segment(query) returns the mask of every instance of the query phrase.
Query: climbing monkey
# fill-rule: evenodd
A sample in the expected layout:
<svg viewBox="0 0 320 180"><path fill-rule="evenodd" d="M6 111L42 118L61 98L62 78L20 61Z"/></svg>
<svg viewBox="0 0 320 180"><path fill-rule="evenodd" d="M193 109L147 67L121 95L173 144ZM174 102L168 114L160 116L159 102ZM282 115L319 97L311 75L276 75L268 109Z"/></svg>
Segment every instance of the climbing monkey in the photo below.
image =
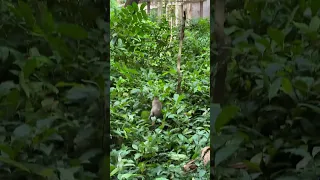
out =
<svg viewBox="0 0 320 180"><path fill-rule="evenodd" d="M154 98L152 102L152 108L150 113L149 120L151 120L151 117L162 118L162 103L160 102L158 97L157 96L155 97ZM154 120L153 122L152 120L152 127L155 123Z"/></svg>

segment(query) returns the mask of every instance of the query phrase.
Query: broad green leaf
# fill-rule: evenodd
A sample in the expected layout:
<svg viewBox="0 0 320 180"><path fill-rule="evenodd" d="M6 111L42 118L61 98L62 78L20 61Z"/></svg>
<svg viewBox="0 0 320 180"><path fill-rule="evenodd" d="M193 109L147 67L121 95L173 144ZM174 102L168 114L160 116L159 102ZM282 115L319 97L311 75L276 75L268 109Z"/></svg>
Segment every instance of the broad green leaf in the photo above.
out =
<svg viewBox="0 0 320 180"><path fill-rule="evenodd" d="M310 108L310 109L319 114L320 114L320 107L315 106L315 105L303 103L299 103L298 106L302 106Z"/></svg>
<svg viewBox="0 0 320 180"><path fill-rule="evenodd" d="M279 90L281 85L281 78L276 79L271 85L270 84L268 95L269 100L270 100L276 96L277 96Z"/></svg>
<svg viewBox="0 0 320 180"><path fill-rule="evenodd" d="M1 83L0 84L0 97L8 94L9 92L10 94L11 89L17 88L16 87L17 85L13 83L15 82L11 81L6 81Z"/></svg>
<svg viewBox="0 0 320 180"><path fill-rule="evenodd" d="M137 12L139 10L138 6L136 2L133 2L131 6L132 6L133 10Z"/></svg>
<svg viewBox="0 0 320 180"><path fill-rule="evenodd" d="M86 39L88 36L87 31L78 25L74 24L61 23L57 25L57 32L61 33L63 35L77 40Z"/></svg>
<svg viewBox="0 0 320 180"><path fill-rule="evenodd" d="M168 157L169 155L170 159L179 161L188 159L188 157L184 154L180 154L172 152L170 152L169 154L168 152Z"/></svg>
<svg viewBox="0 0 320 180"><path fill-rule="evenodd" d="M304 168L311 162L312 158L310 155L308 156L306 156L296 164L296 169L299 170Z"/></svg>
<svg viewBox="0 0 320 180"><path fill-rule="evenodd" d="M100 154L101 152L101 150L99 149L92 149L90 150L89 150L82 154L79 159L80 161L81 159L82 163L90 163L90 159Z"/></svg>
<svg viewBox="0 0 320 180"><path fill-rule="evenodd" d="M320 146L317 146L313 148L312 151L312 157L315 157L320 151Z"/></svg>
<svg viewBox="0 0 320 180"><path fill-rule="evenodd" d="M309 28L306 24L302 23L294 22L292 23L304 33L308 32Z"/></svg>
<svg viewBox="0 0 320 180"><path fill-rule="evenodd" d="M55 23L52 15L48 10L48 8L47 8L45 3L41 2L38 2L39 9L41 14L41 24L43 28L44 28L47 33L50 33L54 31L55 27Z"/></svg>
<svg viewBox="0 0 320 180"><path fill-rule="evenodd" d="M0 158L0 162L4 163L17 168L24 171L30 172L30 171L27 167L22 164L18 162L7 158L1 157Z"/></svg>
<svg viewBox="0 0 320 180"><path fill-rule="evenodd" d="M220 132L221 128L225 125L228 124L231 119L238 113L239 109L237 106L227 106L225 107L224 107L218 116L216 121L215 122L215 128L216 132Z"/></svg>
<svg viewBox="0 0 320 180"><path fill-rule="evenodd" d="M237 145L230 145L225 147L224 147L218 150L215 154L215 166L217 166L222 162L224 161L236 152L240 147Z"/></svg>
<svg viewBox="0 0 320 180"><path fill-rule="evenodd" d="M247 166L249 170L251 170L259 172L261 171L259 164L260 166L260 161L259 163L255 163L245 160L243 163Z"/></svg>
<svg viewBox="0 0 320 180"><path fill-rule="evenodd" d="M28 59L23 68L24 78L27 79L28 79L30 75L34 72L37 67L37 59L35 58L30 58L32 59Z"/></svg>
<svg viewBox="0 0 320 180"><path fill-rule="evenodd" d="M79 167L74 167L72 168L58 168L58 169L60 173L60 180L75 180L74 175L79 169Z"/></svg>
<svg viewBox="0 0 320 180"><path fill-rule="evenodd" d="M278 45L282 45L284 41L285 37L284 33L281 31L277 29L273 28L268 28L267 33L268 31L268 34L271 38L273 40L276 42L277 42Z"/></svg>
<svg viewBox="0 0 320 180"><path fill-rule="evenodd" d="M314 16L311 20L311 21L309 25L310 31L315 32L317 32L318 28L319 30L320 22L320 18L318 16Z"/></svg>
<svg viewBox="0 0 320 180"><path fill-rule="evenodd" d="M119 170L120 169L117 168L113 169L111 173L110 172L110 177L114 176Z"/></svg>
<svg viewBox="0 0 320 180"><path fill-rule="evenodd" d="M8 155L10 159L14 159L15 157L15 153L13 149L8 145L4 144L0 144L0 152L4 153Z"/></svg>
<svg viewBox="0 0 320 180"><path fill-rule="evenodd" d="M31 127L29 125L25 124L22 124L16 128L13 132L14 136L19 137L28 137L31 133Z"/></svg>
<svg viewBox="0 0 320 180"><path fill-rule="evenodd" d="M66 97L69 100L74 101L87 100L85 99L90 100L92 101L97 99L100 95L99 91L95 88L90 86L86 87L80 87L76 86L72 88L67 92Z"/></svg>
<svg viewBox="0 0 320 180"><path fill-rule="evenodd" d="M33 27L35 23L35 19L33 15L32 9L28 4L21 0L18 1L19 6L18 10L21 12L18 12L22 15L28 26L32 28Z"/></svg>
<svg viewBox="0 0 320 180"><path fill-rule="evenodd" d="M46 36L46 39L49 43L52 48L53 49L57 51L63 56L70 58L73 58L71 51L65 42L59 38L50 36Z"/></svg>
<svg viewBox="0 0 320 180"><path fill-rule="evenodd" d="M40 145L40 150L45 154L48 156L50 155L54 147L54 146L55 145L51 144L47 146L46 144L42 143Z"/></svg>
<svg viewBox="0 0 320 180"><path fill-rule="evenodd" d="M292 84L291 83L289 79L287 78L283 78L282 81L282 89L285 93L290 94L293 92Z"/></svg>
<svg viewBox="0 0 320 180"><path fill-rule="evenodd" d="M10 51L9 48L1 46L0 47L0 59L3 63L4 62L8 59Z"/></svg>

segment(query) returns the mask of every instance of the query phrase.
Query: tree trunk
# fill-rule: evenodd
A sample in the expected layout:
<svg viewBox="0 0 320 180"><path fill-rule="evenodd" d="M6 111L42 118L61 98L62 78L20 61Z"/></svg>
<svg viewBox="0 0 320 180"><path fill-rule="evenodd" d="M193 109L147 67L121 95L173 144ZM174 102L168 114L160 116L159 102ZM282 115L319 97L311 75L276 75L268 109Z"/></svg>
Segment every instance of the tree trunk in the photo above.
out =
<svg viewBox="0 0 320 180"><path fill-rule="evenodd" d="M224 32L225 12L225 0L215 0L214 9L214 34L215 38L211 37L211 48L214 47L214 42L216 42L217 50L217 54L211 52L210 59L211 59L210 64L211 70L210 75L211 89L210 87L211 101L212 104L223 104L224 102L225 85L225 81L227 73L227 67L229 51L229 47L231 42L229 38L225 36ZM215 119L211 119L210 125L215 124ZM214 159L211 159L211 167L214 167ZM214 179L213 174L213 169L210 176L210 179ZM211 157L215 157L213 151L212 152ZM214 127L212 126L211 132L213 132ZM212 142L212 137L213 133L211 136L211 142ZM214 68L215 70L217 72L214 72Z"/></svg>
<svg viewBox="0 0 320 180"><path fill-rule="evenodd" d="M203 18L203 0L201 0L200 3L200 17Z"/></svg>
<svg viewBox="0 0 320 180"><path fill-rule="evenodd" d="M185 23L186 17L186 13L187 12L183 11L183 4L181 4L181 7L180 5L182 15L181 16L181 27L180 36L179 49L177 63L178 80L177 87L177 93L180 94L181 92L181 88L182 76L180 68L181 68L181 64L182 48L184 36Z"/></svg>
<svg viewBox="0 0 320 180"><path fill-rule="evenodd" d="M151 1L149 0L147 2L147 12L150 16L150 9Z"/></svg>
<svg viewBox="0 0 320 180"><path fill-rule="evenodd" d="M162 10L162 0L159 0L158 5L158 22L160 23L161 22Z"/></svg>

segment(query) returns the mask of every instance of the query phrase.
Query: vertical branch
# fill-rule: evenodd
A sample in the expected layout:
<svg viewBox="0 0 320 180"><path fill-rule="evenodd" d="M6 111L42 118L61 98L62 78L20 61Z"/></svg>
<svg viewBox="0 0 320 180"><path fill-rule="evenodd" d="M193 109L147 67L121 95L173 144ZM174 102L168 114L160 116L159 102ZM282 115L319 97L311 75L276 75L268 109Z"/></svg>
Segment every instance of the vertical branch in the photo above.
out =
<svg viewBox="0 0 320 180"><path fill-rule="evenodd" d="M217 55L213 55L213 60L216 66L216 70L215 74L211 74L211 81L213 85L212 90L212 102L215 103L222 104L224 101L225 81L227 73L227 67L229 51L230 42L229 38L225 36L224 31L225 14L224 12L225 8L225 4L224 0L216 0L215 3L215 8L214 17L215 15L214 33L217 46Z"/></svg>
<svg viewBox="0 0 320 180"><path fill-rule="evenodd" d="M182 19L181 26L180 36L179 49L177 63L178 80L177 89L177 93L180 94L181 92L181 87L182 77L180 67L181 69L181 60L182 48L184 36L185 23L186 17L186 13L187 12L183 11L183 4L181 4L181 9L182 17L181 15Z"/></svg>
<svg viewBox="0 0 320 180"><path fill-rule="evenodd" d="M147 3L147 12L150 16L150 12L151 0L148 0Z"/></svg>
<svg viewBox="0 0 320 180"><path fill-rule="evenodd" d="M210 79L211 89L210 87L211 101L209 101L213 104L224 104L225 83L227 72L228 59L229 51L229 47L231 43L230 39L226 36L224 32L225 14L225 0L214 0L214 19L212 19L214 22L214 34L217 50L217 55L211 50L211 60L210 65L211 69L210 74ZM212 118L210 124L211 124L211 145L216 142L212 141L213 134L212 134L214 127L215 121L215 117L211 116ZM211 168L210 179L214 179L214 161L213 157L210 161ZM215 157L214 151L212 149L210 156ZM211 41L211 49L213 49L214 42ZM212 35L211 40L213 40Z"/></svg>
<svg viewBox="0 0 320 180"><path fill-rule="evenodd" d="M200 17L203 18L203 0L200 0Z"/></svg>

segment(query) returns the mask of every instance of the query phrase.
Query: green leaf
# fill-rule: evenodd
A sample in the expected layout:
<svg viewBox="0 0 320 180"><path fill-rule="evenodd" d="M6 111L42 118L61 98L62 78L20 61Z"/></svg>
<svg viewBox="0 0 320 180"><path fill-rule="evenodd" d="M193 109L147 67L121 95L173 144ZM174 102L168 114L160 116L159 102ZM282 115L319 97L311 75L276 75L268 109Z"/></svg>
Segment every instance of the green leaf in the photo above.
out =
<svg viewBox="0 0 320 180"><path fill-rule="evenodd" d="M31 8L28 4L21 0L18 1L19 6L18 10L20 11L20 16L21 14L29 27L33 27L35 23L36 22Z"/></svg>
<svg viewBox="0 0 320 180"><path fill-rule="evenodd" d="M13 81L6 81L1 83L0 84L0 97L8 94L9 92L10 94L11 89L12 89L16 88L16 83L15 85Z"/></svg>
<svg viewBox="0 0 320 180"><path fill-rule="evenodd" d="M132 7L134 11L138 11L139 10L138 6L136 2L133 2L132 5Z"/></svg>
<svg viewBox="0 0 320 180"><path fill-rule="evenodd" d="M1 45L0 50L0 61L1 59L3 63L4 62L8 59L10 52L9 48L5 47L2 47Z"/></svg>
<svg viewBox="0 0 320 180"><path fill-rule="evenodd" d="M289 79L287 78L283 78L282 81L282 90L287 94L291 94L293 91L292 85Z"/></svg>
<svg viewBox="0 0 320 180"><path fill-rule="evenodd" d="M304 168L311 162L312 158L309 154L308 156L306 156L296 164L296 169L299 170Z"/></svg>
<svg viewBox="0 0 320 180"><path fill-rule="evenodd" d="M50 155L53 149L54 145L52 144L51 143L48 147L46 144L41 143L40 146L40 150L45 154L48 156Z"/></svg>
<svg viewBox="0 0 320 180"><path fill-rule="evenodd" d="M33 58L28 60L27 61L25 64L23 68L24 78L27 79L28 79L30 75L34 72L37 67L37 59Z"/></svg>
<svg viewBox="0 0 320 180"><path fill-rule="evenodd" d="M310 109L319 114L320 114L320 107L315 106L315 105L303 103L299 103L298 106L302 106L310 108Z"/></svg>
<svg viewBox="0 0 320 180"><path fill-rule="evenodd" d="M317 146L313 148L312 151L312 157L315 157L320 151L320 146Z"/></svg>
<svg viewBox="0 0 320 180"><path fill-rule="evenodd" d="M77 86L72 88L67 92L66 97L68 100L75 101L85 100L89 98L91 100L96 100L100 95L99 91L97 89L90 86L86 87L79 87Z"/></svg>
<svg viewBox="0 0 320 180"><path fill-rule="evenodd" d="M53 49L59 52L61 55L69 58L73 58L72 53L70 53L71 51L67 45L64 41L58 38L50 36L46 36L46 39L49 43L52 48Z"/></svg>
<svg viewBox="0 0 320 180"><path fill-rule="evenodd" d="M268 94L269 100L270 100L276 96L277 96L277 94L280 88L281 84L281 78L276 79L274 82L273 82L269 88L269 90Z"/></svg>
<svg viewBox="0 0 320 180"><path fill-rule="evenodd" d="M311 21L309 25L310 31L315 32L317 32L318 28L319 30L320 22L320 18L318 16L314 16L311 20Z"/></svg>
<svg viewBox="0 0 320 180"><path fill-rule="evenodd" d="M29 168L32 173L39 175L42 177L44 177L50 179L58 179L57 175L55 173L55 169L50 168L42 166L42 165L27 163L24 165Z"/></svg>
<svg viewBox="0 0 320 180"><path fill-rule="evenodd" d="M294 25L298 28L304 33L305 33L309 31L309 27L305 24L303 23L293 22Z"/></svg>
<svg viewBox="0 0 320 180"><path fill-rule="evenodd" d="M140 10L143 11L144 11L145 6L146 8L147 3L142 3L140 7Z"/></svg>
<svg viewBox="0 0 320 180"><path fill-rule="evenodd" d="M225 147L224 147L218 150L215 154L215 166L218 166L221 162L225 161L225 160L236 152L240 147L241 146L235 145L230 145Z"/></svg>
<svg viewBox="0 0 320 180"><path fill-rule="evenodd" d="M75 180L74 175L79 169L79 167L75 167L71 168L67 168L69 169L63 168L58 168L58 169L60 173L60 180Z"/></svg>
<svg viewBox="0 0 320 180"><path fill-rule="evenodd" d="M15 157L15 153L13 149L8 145L4 144L0 144L0 152L1 150L3 154L4 153L8 155L10 159L14 159Z"/></svg>
<svg viewBox="0 0 320 180"><path fill-rule="evenodd" d="M169 154L168 152L168 157L169 155L170 159L179 161L188 159L188 157L184 154L179 154L174 152L170 152Z"/></svg>
<svg viewBox="0 0 320 180"><path fill-rule="evenodd" d="M44 28L47 33L52 33L54 31L55 27L55 23L52 15L48 10L45 4L46 3L40 2L38 2L39 9L41 14L41 24L43 28Z"/></svg>
<svg viewBox="0 0 320 180"><path fill-rule="evenodd" d="M89 36L88 35L87 31L78 25L74 24L62 23L57 25L57 32L61 33L62 35L78 40L85 39Z"/></svg>
<svg viewBox="0 0 320 180"><path fill-rule="evenodd" d="M282 45L284 41L285 37L284 33L281 31L277 29L273 28L268 28L268 34L271 38L273 40L279 45Z"/></svg>
<svg viewBox="0 0 320 180"><path fill-rule="evenodd" d="M215 122L215 128L216 132L220 132L221 128L228 123L229 123L230 120L238 113L239 109L237 106L227 106L225 107L224 107L218 116L216 121Z"/></svg>
<svg viewBox="0 0 320 180"><path fill-rule="evenodd" d="M79 161L80 159L82 163L90 163L90 162L89 160L94 157L95 157L101 153L101 150L99 149L91 149L87 151L80 156Z"/></svg>
<svg viewBox="0 0 320 180"><path fill-rule="evenodd" d="M29 125L25 124L22 124L16 128L13 132L14 136L19 137L28 137L31 133L31 127Z"/></svg>
<svg viewBox="0 0 320 180"><path fill-rule="evenodd" d="M0 162L4 163L17 168L24 171L30 172L30 170L22 164L18 162L4 157L0 157Z"/></svg>
<svg viewBox="0 0 320 180"><path fill-rule="evenodd" d="M21 87L25 93L26 97L29 98L30 98L30 88L28 86L24 77L24 73L20 73L19 78L19 83Z"/></svg>

